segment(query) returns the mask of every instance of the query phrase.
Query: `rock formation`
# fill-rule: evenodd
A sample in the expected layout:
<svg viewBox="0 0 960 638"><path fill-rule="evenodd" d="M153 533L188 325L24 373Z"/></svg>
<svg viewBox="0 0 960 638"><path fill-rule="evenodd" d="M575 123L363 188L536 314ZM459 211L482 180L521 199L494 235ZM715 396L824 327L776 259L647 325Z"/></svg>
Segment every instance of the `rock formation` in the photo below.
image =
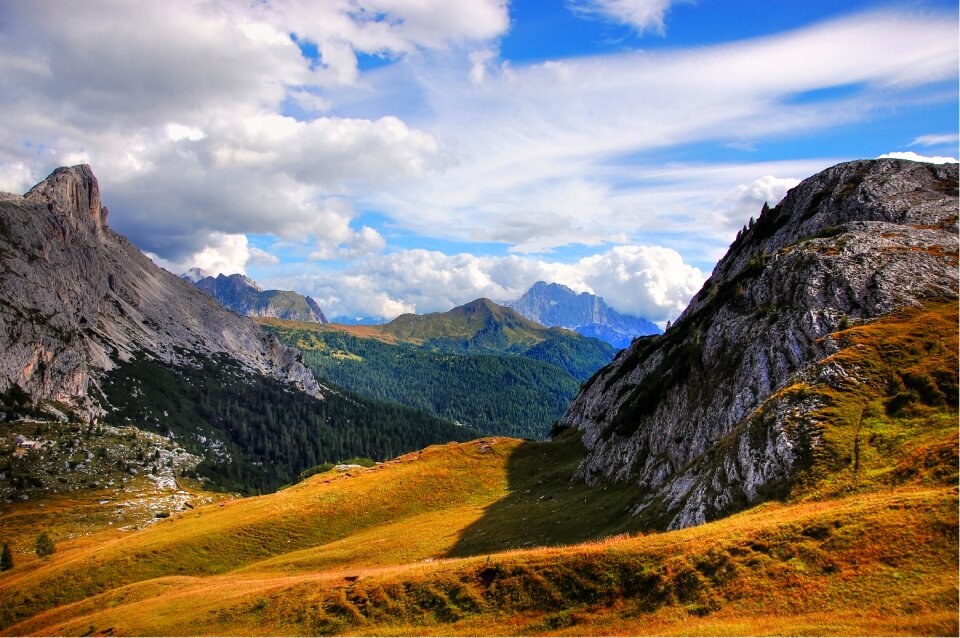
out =
<svg viewBox="0 0 960 638"><path fill-rule="evenodd" d="M241 315L253 317L270 317L294 321L317 323L329 323L318 303L310 297L305 297L293 291L271 290L264 291L255 281L241 274L210 276L197 267L181 275L182 279L189 281L218 300L223 306Z"/></svg>
<svg viewBox="0 0 960 638"><path fill-rule="evenodd" d="M784 400L777 393L795 380L814 377L825 384L853 374L826 359L838 346L829 335L847 325L866 322L904 306L918 306L926 300L957 297L958 165L936 165L889 159L839 164L808 179L790 191L779 205L762 213L737 239L682 315L662 336L640 338L588 382L561 421L580 430L588 452L577 473L589 482L632 481L640 487L643 496L635 503L634 514L648 517L654 527L678 528L698 524L763 500L787 483L807 453L818 446L817 424L806 418L812 408L801 400ZM771 420L756 428L751 418L761 407Z"/></svg>
<svg viewBox="0 0 960 638"><path fill-rule="evenodd" d="M24 196L4 194L0 197L0 352L0 393L16 384L34 398L57 401L90 415L103 408L97 381L98 371L112 369L116 362L142 352L167 362L178 362L191 354L225 353L248 369L284 379L315 395L319 389L311 373L299 361L298 353L264 334L254 322L228 312L213 299L185 281L157 267L130 242L107 227L107 209L102 206L97 181L88 165L58 169Z"/></svg>
<svg viewBox="0 0 960 638"><path fill-rule="evenodd" d="M539 282L535 283L519 300L506 304L528 319L549 327L560 327L573 330L585 336L600 339L617 348L627 347L635 337L661 333L660 329L653 323L643 318L620 314L608 306L603 298L586 292L578 294L562 284Z"/></svg>

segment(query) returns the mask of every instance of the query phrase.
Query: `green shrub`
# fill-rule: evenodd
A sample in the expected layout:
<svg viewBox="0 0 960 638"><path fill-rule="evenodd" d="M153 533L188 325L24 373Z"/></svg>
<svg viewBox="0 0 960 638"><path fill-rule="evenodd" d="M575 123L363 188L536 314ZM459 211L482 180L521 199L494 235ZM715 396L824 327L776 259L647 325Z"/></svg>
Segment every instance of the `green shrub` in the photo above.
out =
<svg viewBox="0 0 960 638"><path fill-rule="evenodd" d="M46 532L41 532L36 541L36 546L35 550L38 557L40 558L44 558L53 554L56 550L55 545Z"/></svg>

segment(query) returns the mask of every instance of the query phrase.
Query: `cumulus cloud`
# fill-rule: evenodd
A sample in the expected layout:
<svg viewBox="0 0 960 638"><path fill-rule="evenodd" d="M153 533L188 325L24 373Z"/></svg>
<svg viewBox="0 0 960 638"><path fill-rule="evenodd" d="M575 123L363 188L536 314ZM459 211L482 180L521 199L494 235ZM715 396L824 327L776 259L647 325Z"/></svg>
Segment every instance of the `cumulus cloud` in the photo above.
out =
<svg viewBox="0 0 960 638"><path fill-rule="evenodd" d="M936 164L951 163L959 163L957 158L941 156L924 156L911 151L904 152L892 152L879 156L880 159L887 158L907 160L919 162L924 162Z"/></svg>
<svg viewBox="0 0 960 638"><path fill-rule="evenodd" d="M705 279L700 270L686 263L677 252L663 247L643 246L617 246L572 263L555 262L516 255L503 256L447 255L440 252L418 249L378 255L356 264L343 273L310 274L273 281L271 285L286 285L313 295L331 315L368 316L392 318L401 313L443 311L483 296L502 302L518 298L537 280L561 283L579 292L590 292L601 295L617 310L661 322L678 316Z"/></svg>
<svg viewBox="0 0 960 638"><path fill-rule="evenodd" d="M602 16L629 25L641 33L648 31L661 34L665 33L664 17L671 5L690 0L568 0L568 5L575 14L586 16Z"/></svg>
<svg viewBox="0 0 960 638"><path fill-rule="evenodd" d="M384 237L356 227L356 211L377 211L395 227L434 238L503 244L519 254L545 254L564 246L645 245L662 241L699 263L725 248L737 201L718 202L718 196L764 175L809 175L834 159L818 158L785 164L664 165L661 151L692 144L757 144L863 120L917 100L944 101L933 90L955 80L958 57L954 22L937 13L866 12L767 37L719 45L509 65L499 58L496 39L510 27L507 6L502 0L266 0L249 4L214 0L178 3L176 12L159 3L90 0L79 13L63 11L60 2L40 0L5 4L0 25L0 187L22 192L60 163L92 162L116 227L145 249L176 263L221 246L215 235L266 234L294 244L317 259L362 258L385 248ZM594 3L655 29L672 3L599 0ZM795 96L833 87L857 87L841 96L803 102ZM357 55L379 56L394 63L361 73ZM303 55L313 44L320 59Z"/></svg>
<svg viewBox="0 0 960 638"><path fill-rule="evenodd" d="M178 263L206 248L220 248L210 237L255 232L333 245L354 240L345 232L353 215L351 206L330 213L329 200L347 198L358 189L381 188L391 182L424 176L444 165L434 136L388 114L367 118L322 115L333 107L322 86L356 80L356 51L396 58L430 47L441 49L494 37L508 28L506 5L494 0L469 0L453 4L436 0L335 0L323 3L276 0L247 4L219 1L179 3L176 12L155 3L91 0L81 12L64 12L58 2L39 0L5 6L0 34L5 44L0 56L0 187L21 193L61 164L91 163L100 180L114 226L146 250ZM320 53L319 65L302 54L297 42L314 42ZM298 120L283 113L287 104L295 104L304 116ZM354 249L359 252L377 242L367 233Z"/></svg>
<svg viewBox="0 0 960 638"><path fill-rule="evenodd" d="M206 245L200 250L179 261L173 261L165 259L151 252L146 253L153 261L170 272L178 275L193 267L198 267L214 276L221 274L246 273L246 266L251 257L260 261L265 253L261 250L254 248L252 253L246 236L242 234L211 233L206 240Z"/></svg>
<svg viewBox="0 0 960 638"><path fill-rule="evenodd" d="M747 223L750 218L756 218L765 203L772 207L779 203L790 189L797 185L801 180L793 178L778 178L770 174L757 179L750 184L743 184L738 186L724 198L721 204L722 214L728 222L728 227L732 229L738 229Z"/></svg>

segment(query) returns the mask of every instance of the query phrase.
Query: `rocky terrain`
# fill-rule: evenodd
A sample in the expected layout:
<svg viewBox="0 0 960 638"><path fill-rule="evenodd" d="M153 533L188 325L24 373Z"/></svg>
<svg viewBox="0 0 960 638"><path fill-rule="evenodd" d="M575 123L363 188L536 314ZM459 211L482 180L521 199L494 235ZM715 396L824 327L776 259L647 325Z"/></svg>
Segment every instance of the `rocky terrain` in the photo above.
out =
<svg viewBox="0 0 960 638"><path fill-rule="evenodd" d="M0 352L0 392L9 392L15 385L35 400L54 401L77 414L91 416L102 412L103 395L98 385L99 374L142 352L165 363L178 363L186 353L205 355L224 353L249 370L291 382L311 394L320 393L312 374L297 360L297 353L264 334L252 320L236 316L194 286L159 268L126 239L108 227L108 212L101 202L98 184L89 165L59 168L25 195L0 194Z"/></svg>
<svg viewBox="0 0 960 638"><path fill-rule="evenodd" d="M830 358L843 347L830 334L886 316L896 309L957 298L958 167L887 159L840 164L813 176L791 190L777 207L767 208L743 230L684 313L662 336L639 339L588 382L561 422L581 430L588 452L577 473L593 485L607 481L635 483L642 491L632 510L655 528L681 528L709 521L790 490L793 479L818 456L823 429L814 414L828 401L822 395L783 391L794 383L829 389L858 386L866 373Z"/></svg>
<svg viewBox="0 0 960 638"><path fill-rule="evenodd" d="M586 292L578 294L571 289L560 284L538 281L521 298L506 305L528 319L549 327L560 327L570 329L584 336L600 339L617 348L627 348L635 337L661 333L660 328L644 318L621 314L609 307L603 298Z"/></svg>
<svg viewBox="0 0 960 638"><path fill-rule="evenodd" d="M318 303L309 296L305 297L293 291L273 290L263 290L255 281L241 274L211 276L196 267L181 275L182 278L193 283L199 288L216 298L223 306L241 315L253 317L267 317L302 322L329 323Z"/></svg>

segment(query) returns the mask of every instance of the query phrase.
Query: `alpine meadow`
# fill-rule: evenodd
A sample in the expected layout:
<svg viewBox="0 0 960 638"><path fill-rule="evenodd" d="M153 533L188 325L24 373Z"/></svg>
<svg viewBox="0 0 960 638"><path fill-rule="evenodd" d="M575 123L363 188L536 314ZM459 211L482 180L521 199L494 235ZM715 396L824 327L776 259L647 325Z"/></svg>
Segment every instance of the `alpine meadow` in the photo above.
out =
<svg viewBox="0 0 960 638"><path fill-rule="evenodd" d="M0 6L0 578L0 635L95 636L960 635L960 131L958 6L945 0L753 3L746 0L358 0L142 3L90 0L80 10L60 0L12 0Z"/></svg>

